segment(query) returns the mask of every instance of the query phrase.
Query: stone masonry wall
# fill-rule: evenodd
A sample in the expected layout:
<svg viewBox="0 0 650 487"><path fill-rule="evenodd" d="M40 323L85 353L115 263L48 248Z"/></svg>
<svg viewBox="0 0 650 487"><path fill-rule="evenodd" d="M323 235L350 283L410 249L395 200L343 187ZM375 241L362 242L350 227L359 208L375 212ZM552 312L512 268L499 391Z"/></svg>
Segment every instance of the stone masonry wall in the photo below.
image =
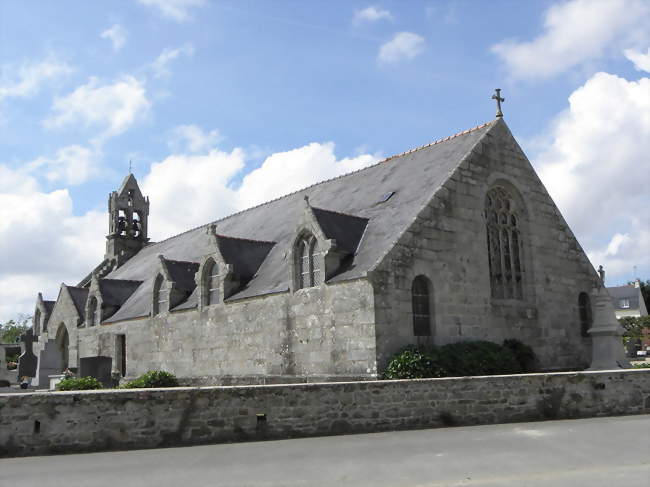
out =
<svg viewBox="0 0 650 487"><path fill-rule="evenodd" d="M118 449L150 448L166 446L368 432L434 427L650 413L650 370L635 370L391 381L162 389L148 390L119 390L17 394L0 394L0 456L16 456Z"/></svg>
<svg viewBox="0 0 650 487"><path fill-rule="evenodd" d="M487 340L500 343L507 338L517 338L534 348L544 369L584 369L591 361L591 339L581 336L578 309L579 292L591 293L597 275L584 253L525 156L505 125L497 124L484 138L437 193L373 274L375 290L378 367L382 371L391 355L405 345L427 340L413 335L411 292L412 281L419 274L426 276L432 285L432 337L427 341L439 344L468 340ZM484 205L487 192L495 183L521 195L527 216L521 220L524 279L524 301L491 298Z"/></svg>
<svg viewBox="0 0 650 487"><path fill-rule="evenodd" d="M104 356L115 357L115 336L126 334L126 360L127 377L135 377L149 370L161 369L174 373L185 383L200 384L291 382L295 378L314 381L321 380L371 378L376 375L373 289L365 279L333 285L326 285L263 297L209 306L200 311L195 309L161 314L157 316L75 330L75 337L78 341L79 357Z"/></svg>

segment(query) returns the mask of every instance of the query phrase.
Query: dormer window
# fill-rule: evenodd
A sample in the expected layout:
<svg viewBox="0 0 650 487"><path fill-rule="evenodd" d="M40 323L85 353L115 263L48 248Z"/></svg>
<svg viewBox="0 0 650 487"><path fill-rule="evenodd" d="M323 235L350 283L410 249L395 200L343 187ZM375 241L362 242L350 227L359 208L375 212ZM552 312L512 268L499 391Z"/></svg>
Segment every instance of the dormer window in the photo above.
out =
<svg viewBox="0 0 650 487"><path fill-rule="evenodd" d="M320 277L321 273L320 264L320 254L317 240L313 235L309 234L302 237L297 242L295 254L297 258L297 262L298 286L299 289L316 286L320 283Z"/></svg>
<svg viewBox="0 0 650 487"><path fill-rule="evenodd" d="M95 326L97 323L97 312L98 302L96 296L91 296L88 303L87 320L88 326Z"/></svg>
<svg viewBox="0 0 650 487"><path fill-rule="evenodd" d="M205 305L217 304L219 301L220 288L219 275L219 265L214 260L210 259L206 266L204 275L205 277L204 287Z"/></svg>
<svg viewBox="0 0 650 487"><path fill-rule="evenodd" d="M154 316L168 310L168 305L169 293L166 284L165 280L162 274L159 274L156 278L154 285L153 298L153 314Z"/></svg>
<svg viewBox="0 0 650 487"><path fill-rule="evenodd" d="M619 308L624 309L630 308L630 300L626 298L624 298L619 300Z"/></svg>

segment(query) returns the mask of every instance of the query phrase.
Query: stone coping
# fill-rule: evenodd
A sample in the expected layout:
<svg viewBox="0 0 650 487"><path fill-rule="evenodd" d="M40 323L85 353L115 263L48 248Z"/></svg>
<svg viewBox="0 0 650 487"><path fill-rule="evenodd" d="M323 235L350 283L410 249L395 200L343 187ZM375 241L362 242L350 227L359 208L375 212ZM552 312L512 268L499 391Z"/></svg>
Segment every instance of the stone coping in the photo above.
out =
<svg viewBox="0 0 650 487"><path fill-rule="evenodd" d="M610 373L621 374L650 373L650 369L612 369L610 370L592 370L557 372L545 372L521 374L513 374L432 378L410 379L373 380L369 381L314 382L238 385L194 386L167 387L161 388L144 388L122 389L118 388L91 390L61 391L52 391L44 389L21 393L0 393L0 399L4 397L11 397L30 396L48 394L65 395L88 394L113 394L117 393L124 394L132 393L173 391L180 392L216 390L273 389L329 387L334 388L351 385L356 386L362 386L366 385L377 386L410 382L411 383L431 383L486 380L545 376L552 377L587 375L586 376L606 374Z"/></svg>

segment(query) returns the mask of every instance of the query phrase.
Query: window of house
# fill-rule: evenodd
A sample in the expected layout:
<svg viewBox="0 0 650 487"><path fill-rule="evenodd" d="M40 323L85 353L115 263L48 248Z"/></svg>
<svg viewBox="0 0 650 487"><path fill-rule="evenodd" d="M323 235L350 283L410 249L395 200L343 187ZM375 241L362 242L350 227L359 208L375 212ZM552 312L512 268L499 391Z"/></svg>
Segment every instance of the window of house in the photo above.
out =
<svg viewBox="0 0 650 487"><path fill-rule="evenodd" d="M428 279L420 275L413 280L412 287L412 303L413 325L414 336L431 336L431 330L430 289Z"/></svg>
<svg viewBox="0 0 650 487"><path fill-rule="evenodd" d="M630 304L629 299L624 298L619 300L619 308L629 308L630 306Z"/></svg>
<svg viewBox="0 0 650 487"><path fill-rule="evenodd" d="M87 315L87 321L89 326L95 326L97 323L97 310L98 302L95 296L91 296L89 300L88 310Z"/></svg>
<svg viewBox="0 0 650 487"><path fill-rule="evenodd" d="M591 305L590 303L590 299L587 293L583 292L579 294L578 304L579 310L579 318L581 330L581 336L585 337L589 336L588 330L592 327L593 322Z"/></svg>
<svg viewBox="0 0 650 487"><path fill-rule="evenodd" d="M166 289L164 277L159 274L155 280L153 297L154 299L153 315L156 315L160 313L168 310L168 290Z"/></svg>
<svg viewBox="0 0 650 487"><path fill-rule="evenodd" d="M523 271L521 257L521 238L520 217L514 198L506 189L496 186L487 193L485 203L485 211L491 292L493 298L504 299L523 299Z"/></svg>
<svg viewBox="0 0 650 487"><path fill-rule="evenodd" d="M205 305L211 305L219 302L219 291L220 287L219 282L219 266L214 260L210 260L206 268L205 274L206 278L205 285Z"/></svg>
<svg viewBox="0 0 650 487"><path fill-rule="evenodd" d="M312 235L308 235L301 238L298 242L296 248L297 280L299 289L304 288L311 287L319 284L321 275L319 246L316 238Z"/></svg>

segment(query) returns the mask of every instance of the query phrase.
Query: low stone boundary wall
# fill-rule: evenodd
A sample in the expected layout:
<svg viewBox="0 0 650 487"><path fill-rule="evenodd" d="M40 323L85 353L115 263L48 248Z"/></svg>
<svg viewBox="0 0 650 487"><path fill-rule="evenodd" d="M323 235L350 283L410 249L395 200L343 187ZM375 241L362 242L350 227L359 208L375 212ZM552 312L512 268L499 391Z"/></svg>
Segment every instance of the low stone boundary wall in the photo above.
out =
<svg viewBox="0 0 650 487"><path fill-rule="evenodd" d="M0 456L15 456L212 443L451 426L650 413L650 370L610 371L388 381L278 385L126 390L13 394L0 394Z"/></svg>

